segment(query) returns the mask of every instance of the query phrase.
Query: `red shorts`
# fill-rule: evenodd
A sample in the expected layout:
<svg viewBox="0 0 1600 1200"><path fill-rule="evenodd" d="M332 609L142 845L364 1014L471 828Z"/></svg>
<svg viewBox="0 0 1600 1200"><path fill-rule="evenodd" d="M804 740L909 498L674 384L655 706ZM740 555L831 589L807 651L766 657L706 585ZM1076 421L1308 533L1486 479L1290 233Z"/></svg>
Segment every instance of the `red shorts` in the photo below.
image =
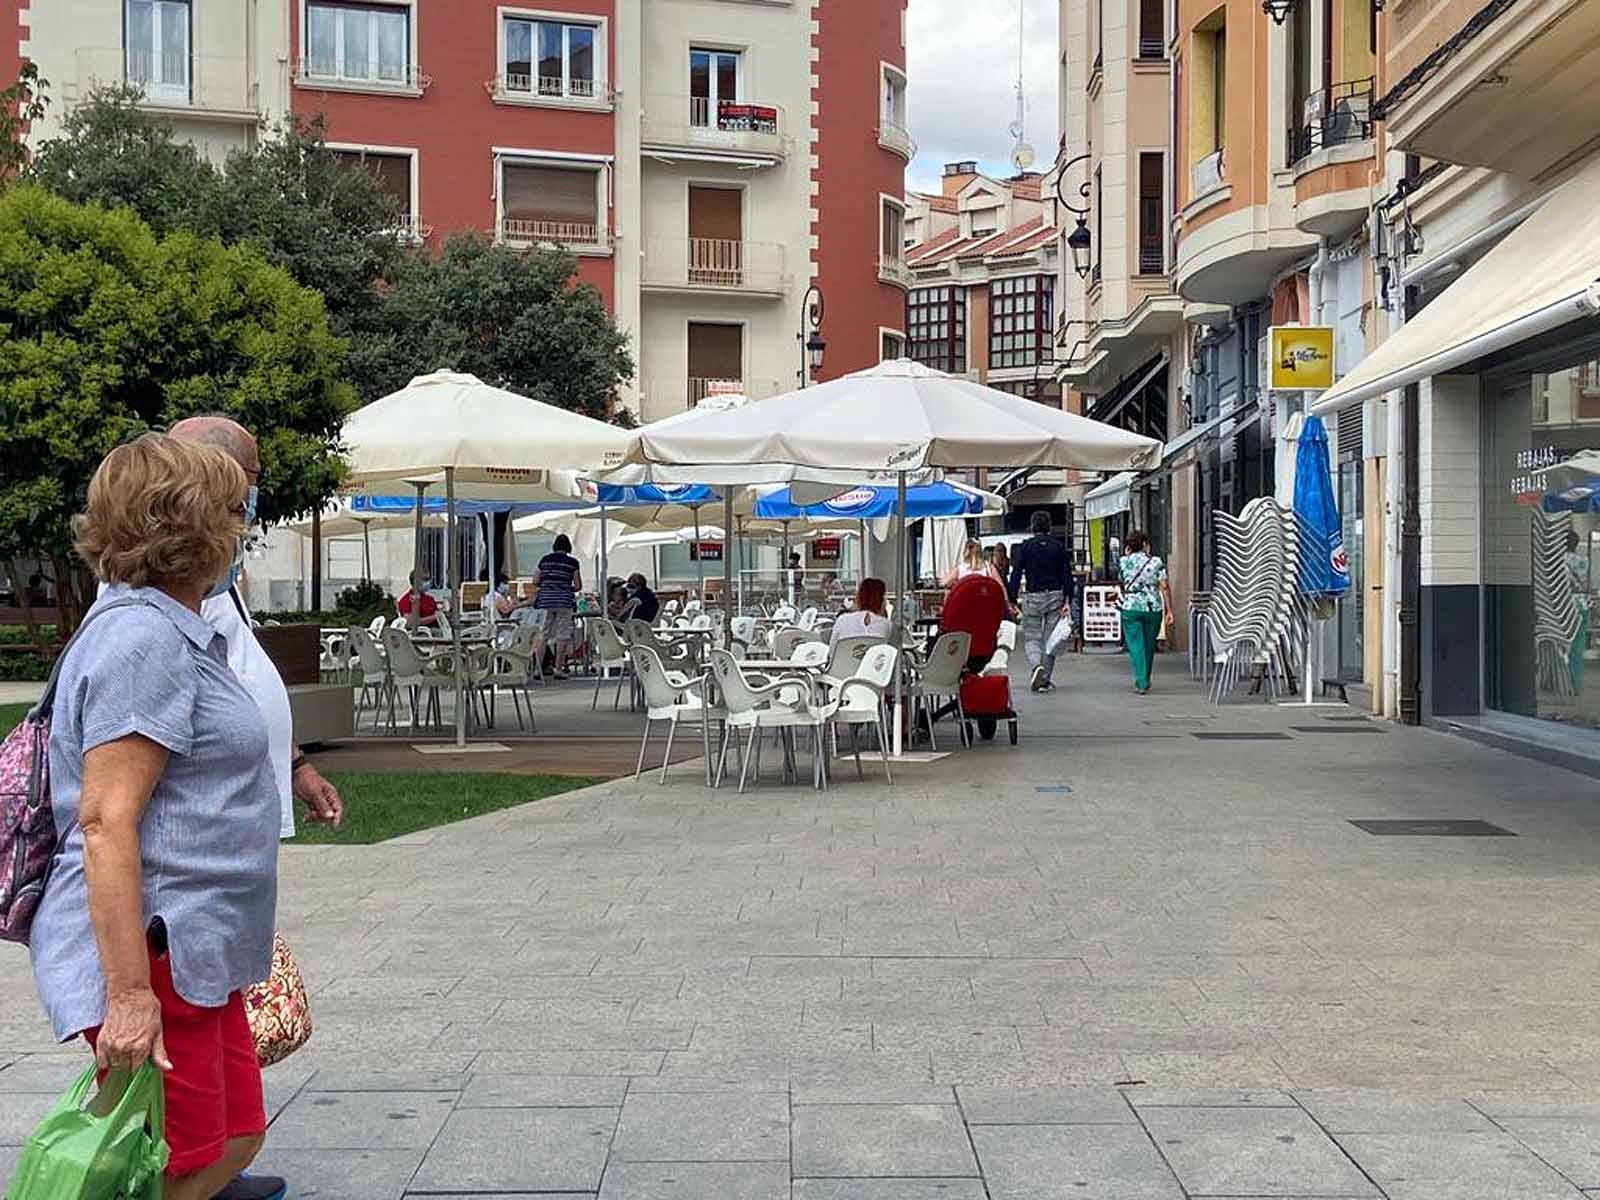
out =
<svg viewBox="0 0 1600 1200"><path fill-rule="evenodd" d="M170 1177L186 1176L221 1159L228 1139L264 1134L266 1127L261 1072L241 996L235 991L220 1008L208 1008L192 1005L177 994L172 983L169 958L165 954L151 960L151 984L161 1008L164 1046L173 1069L164 1075L166 1139L171 1151L166 1173ZM96 1027L83 1034L93 1048L100 1029Z"/></svg>

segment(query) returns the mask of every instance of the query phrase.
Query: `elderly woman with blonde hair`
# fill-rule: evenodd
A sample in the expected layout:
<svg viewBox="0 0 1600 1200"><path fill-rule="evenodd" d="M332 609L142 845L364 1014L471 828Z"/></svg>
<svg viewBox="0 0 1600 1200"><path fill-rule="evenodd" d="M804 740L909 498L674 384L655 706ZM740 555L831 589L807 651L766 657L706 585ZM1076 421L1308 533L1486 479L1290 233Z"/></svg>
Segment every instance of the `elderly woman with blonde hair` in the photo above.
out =
<svg viewBox="0 0 1600 1200"><path fill-rule="evenodd" d="M78 551L106 586L90 614L94 623L68 648L60 664L49 746L52 800L60 841L30 938L36 986L58 1039L86 1038L103 1068L135 1067L150 1059L164 1072L169 1159L166 1200L208 1200L251 1162L261 1145L266 1126L260 1072L240 992L269 973L275 910L280 806L268 755L268 733L258 707L229 669L225 641L199 616L203 600L231 584L242 558L248 481L237 463L215 448L148 433L106 455L90 483L85 511L73 521Z"/></svg>

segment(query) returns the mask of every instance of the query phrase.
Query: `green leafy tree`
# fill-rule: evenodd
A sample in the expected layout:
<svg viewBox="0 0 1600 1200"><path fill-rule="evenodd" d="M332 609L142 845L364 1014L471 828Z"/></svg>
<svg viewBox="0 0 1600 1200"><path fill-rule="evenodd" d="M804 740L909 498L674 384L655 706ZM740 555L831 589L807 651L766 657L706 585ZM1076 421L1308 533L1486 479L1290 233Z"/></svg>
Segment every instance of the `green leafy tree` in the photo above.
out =
<svg viewBox="0 0 1600 1200"><path fill-rule="evenodd" d="M30 124L43 118L46 112L48 81L40 76L37 65L29 60L21 64L16 81L0 91L0 182L14 177L29 160L25 137Z"/></svg>
<svg viewBox="0 0 1600 1200"><path fill-rule="evenodd" d="M417 255L404 261L386 292L383 313L385 332L369 386L380 395L402 386L413 376L446 367L470 373L492 384L541 401L604 418L610 415L618 386L634 374L625 334L617 329L597 290L574 282L576 260L569 253L544 249L521 251L493 244L479 234L452 235L435 261Z"/></svg>
<svg viewBox="0 0 1600 1200"><path fill-rule="evenodd" d="M137 87L119 85L98 90L84 103L73 107L64 115L61 134L38 145L22 177L74 202L131 207L159 236L184 228L206 233L216 233L220 185L218 173L191 143L177 139L170 124L154 119L139 107L143 92Z"/></svg>
<svg viewBox="0 0 1600 1200"><path fill-rule="evenodd" d="M297 284L248 245L232 246L183 230L159 238L133 212L72 203L28 184L0 191L0 557L37 554L55 558L59 580L70 555L70 516L82 507L89 478L104 453L131 435L201 412L226 412L259 434L263 465L262 516L271 521L321 504L336 487L342 464L334 451L338 428L356 400L342 377L343 345L329 330L320 295Z"/></svg>

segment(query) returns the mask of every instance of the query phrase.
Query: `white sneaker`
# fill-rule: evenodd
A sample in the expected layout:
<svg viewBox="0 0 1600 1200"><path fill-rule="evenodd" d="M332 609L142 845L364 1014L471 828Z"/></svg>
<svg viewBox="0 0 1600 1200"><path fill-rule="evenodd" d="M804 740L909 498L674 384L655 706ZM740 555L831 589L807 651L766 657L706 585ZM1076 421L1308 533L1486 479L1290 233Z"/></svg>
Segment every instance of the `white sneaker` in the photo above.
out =
<svg viewBox="0 0 1600 1200"><path fill-rule="evenodd" d="M1034 668L1032 674L1030 688L1031 691L1036 693L1042 690L1045 683L1045 668L1041 665Z"/></svg>

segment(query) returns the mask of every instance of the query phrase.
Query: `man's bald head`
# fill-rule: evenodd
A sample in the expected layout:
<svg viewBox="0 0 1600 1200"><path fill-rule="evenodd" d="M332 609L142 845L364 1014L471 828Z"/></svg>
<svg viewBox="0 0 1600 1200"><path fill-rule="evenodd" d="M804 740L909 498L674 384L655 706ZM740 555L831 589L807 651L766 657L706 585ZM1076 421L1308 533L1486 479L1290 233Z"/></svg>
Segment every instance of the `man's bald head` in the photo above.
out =
<svg viewBox="0 0 1600 1200"><path fill-rule="evenodd" d="M259 452L254 437L242 426L230 418L219 415L203 415L183 419L170 427L169 435L180 440L215 446L231 456L246 473L252 486L256 483L260 468Z"/></svg>

